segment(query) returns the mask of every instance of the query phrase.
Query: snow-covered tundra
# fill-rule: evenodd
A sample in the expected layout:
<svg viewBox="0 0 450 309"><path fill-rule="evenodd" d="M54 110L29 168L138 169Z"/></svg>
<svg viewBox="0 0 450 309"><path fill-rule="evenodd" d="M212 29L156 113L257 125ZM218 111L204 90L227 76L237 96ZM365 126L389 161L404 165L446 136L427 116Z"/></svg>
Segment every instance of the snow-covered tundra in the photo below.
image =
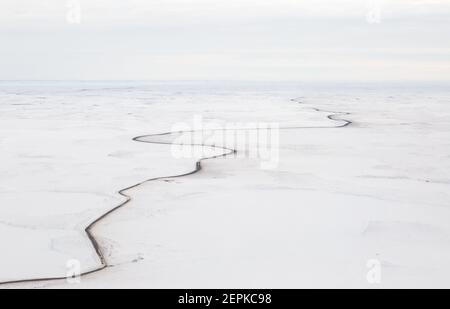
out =
<svg viewBox="0 0 450 309"><path fill-rule="evenodd" d="M74 266L83 273L109 266L77 280L58 280L5 285L0 287L96 288L101 287L197 288L450 287L450 116L448 88L437 85L314 85L287 83L3 83L0 91L0 281L61 277L71 274ZM184 143L184 155L180 156L174 142L180 143L180 127L194 129L200 118L208 139L194 146ZM270 123L273 134L262 143L235 143L240 136L252 141L252 126ZM123 203L120 208L92 226L92 236L98 245L97 251L85 229L105 213ZM235 123L234 138L217 133ZM197 160L213 156L217 158L202 161L200 171ZM154 135L171 131L175 134Z"/></svg>

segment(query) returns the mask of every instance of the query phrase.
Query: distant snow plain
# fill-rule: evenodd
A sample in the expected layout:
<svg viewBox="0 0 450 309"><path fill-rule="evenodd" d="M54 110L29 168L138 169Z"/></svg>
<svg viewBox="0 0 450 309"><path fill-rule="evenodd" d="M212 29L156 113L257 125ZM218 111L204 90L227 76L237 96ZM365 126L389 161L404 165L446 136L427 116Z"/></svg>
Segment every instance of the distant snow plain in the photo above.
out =
<svg viewBox="0 0 450 309"><path fill-rule="evenodd" d="M0 90L0 281L66 276L68 260L79 260L83 272L98 268L101 262L83 228L123 200L117 191L150 178L187 173L194 169L197 158L175 158L171 145L142 143L131 140L136 136L168 132L179 122L190 123L200 115L204 122L237 123L277 123L281 127L307 127L279 131L278 161L274 168L262 169L259 159L241 156L203 161L201 172L185 177L148 182L129 191L132 201L100 222L93 230L110 267L82 278L80 282L50 281L8 285L0 287L83 288L375 288L450 287L450 91L444 86L367 84L363 85L282 83L156 82L1 82ZM327 118L330 111L349 112L339 118L351 120L353 125L335 129L341 122ZM204 153L217 154L221 152L204 146Z"/></svg>

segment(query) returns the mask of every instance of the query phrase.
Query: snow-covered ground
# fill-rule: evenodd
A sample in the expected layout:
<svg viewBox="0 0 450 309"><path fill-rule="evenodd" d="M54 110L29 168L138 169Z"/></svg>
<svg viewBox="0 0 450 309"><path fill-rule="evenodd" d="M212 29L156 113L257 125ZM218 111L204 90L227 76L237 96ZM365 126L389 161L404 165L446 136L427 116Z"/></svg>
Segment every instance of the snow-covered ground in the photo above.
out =
<svg viewBox="0 0 450 309"><path fill-rule="evenodd" d="M261 158L241 155L249 150L212 134L208 144L238 149L238 154L202 162L202 171L189 176L151 181L127 191L132 201L97 224L93 230L109 267L97 273L82 277L79 285L56 281L18 285L28 287L72 288L129 287L179 288L424 287L450 287L450 107L450 91L443 85L321 85L286 83L99 83L0 83L0 277L0 281L66 276L68 260L77 259L83 273L98 268L101 262L84 230L95 219L125 200L117 191L147 179L187 173L195 169L196 157L175 158L173 146L153 142L171 143L178 135L148 136L133 142L134 137L171 131L181 124L194 124L201 117L203 123L253 125L271 123L279 126L271 168L262 168ZM220 154L226 150L196 146L191 151L208 156ZM343 119L351 120L352 124L343 128ZM249 130L237 130L238 135L248 134Z"/></svg>

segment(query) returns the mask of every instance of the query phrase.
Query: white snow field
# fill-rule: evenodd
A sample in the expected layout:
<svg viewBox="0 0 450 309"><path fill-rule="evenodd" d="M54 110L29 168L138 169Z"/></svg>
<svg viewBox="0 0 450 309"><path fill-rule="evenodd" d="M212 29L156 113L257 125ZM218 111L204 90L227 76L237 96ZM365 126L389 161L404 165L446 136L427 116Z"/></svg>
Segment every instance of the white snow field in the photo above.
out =
<svg viewBox="0 0 450 309"><path fill-rule="evenodd" d="M0 287L83 288L367 288L450 287L450 89L445 85L341 84L194 82L190 83L100 82L30 82L26 83L2 82L0 86L0 282L67 276L67 262L74 259L80 262L82 273L102 267L101 261L84 229L96 219L125 200L117 191L151 178L162 177L126 191L131 201L96 224L92 232L109 267L82 278L78 284L61 280L8 284ZM254 151L210 133L209 143L217 148L190 146L195 156L178 159L171 144L180 135L143 136L171 131L181 123L192 124L201 117L203 123L253 125L271 123L279 125L279 140L272 140L271 166L264 168L263 159L243 154ZM238 154L204 161L199 173L177 178L163 177L188 173L196 168L197 157L219 155L226 152L220 146L236 149ZM238 130L237 135L249 134L250 130ZM354 122L346 127L343 118Z"/></svg>

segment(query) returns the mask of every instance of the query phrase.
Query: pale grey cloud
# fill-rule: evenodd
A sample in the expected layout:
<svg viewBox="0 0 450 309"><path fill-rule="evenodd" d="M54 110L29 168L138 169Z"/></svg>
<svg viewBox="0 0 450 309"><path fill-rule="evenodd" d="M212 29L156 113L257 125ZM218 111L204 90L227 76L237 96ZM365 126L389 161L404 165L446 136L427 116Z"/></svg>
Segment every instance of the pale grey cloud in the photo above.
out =
<svg viewBox="0 0 450 309"><path fill-rule="evenodd" d="M450 31L450 0L225 0L81 0L82 14L81 24L67 24L67 1L57 0L3 0L0 4L0 38L2 47L0 51L0 79L267 79L296 80L365 79L369 80L402 79L450 80L450 42L445 39ZM375 9L380 21L372 23L366 18L369 11Z"/></svg>

